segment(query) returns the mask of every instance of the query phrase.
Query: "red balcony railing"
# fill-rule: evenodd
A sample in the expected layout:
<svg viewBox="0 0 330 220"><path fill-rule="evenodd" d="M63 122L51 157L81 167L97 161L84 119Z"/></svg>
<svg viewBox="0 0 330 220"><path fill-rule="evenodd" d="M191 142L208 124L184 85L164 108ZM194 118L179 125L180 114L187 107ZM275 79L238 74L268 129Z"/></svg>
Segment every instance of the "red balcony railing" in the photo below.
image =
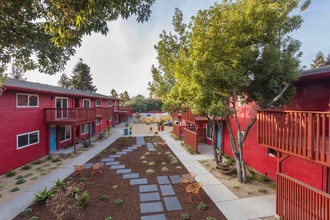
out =
<svg viewBox="0 0 330 220"><path fill-rule="evenodd" d="M127 106L114 106L114 112L120 113L124 113L129 115L130 117L131 115L131 107Z"/></svg>
<svg viewBox="0 0 330 220"><path fill-rule="evenodd" d="M100 107L96 108L96 117L99 118L108 118L108 117L113 115L113 109L111 108L103 108Z"/></svg>
<svg viewBox="0 0 330 220"><path fill-rule="evenodd" d="M326 220L330 219L330 195L326 193L307 185L284 174L277 173L277 187L276 211L279 216L284 219L294 219L298 220L303 219L315 219Z"/></svg>
<svg viewBox="0 0 330 220"><path fill-rule="evenodd" d="M309 111L305 112L301 111L283 111L263 110L258 112L258 142L263 145L287 154L292 155L316 162L323 165L330 167L330 112L313 112Z"/></svg>
<svg viewBox="0 0 330 220"><path fill-rule="evenodd" d="M75 125L82 124L97 120L96 119L96 109L94 108L48 108L46 109L45 110L45 118L46 124L62 125L63 124L77 124Z"/></svg>

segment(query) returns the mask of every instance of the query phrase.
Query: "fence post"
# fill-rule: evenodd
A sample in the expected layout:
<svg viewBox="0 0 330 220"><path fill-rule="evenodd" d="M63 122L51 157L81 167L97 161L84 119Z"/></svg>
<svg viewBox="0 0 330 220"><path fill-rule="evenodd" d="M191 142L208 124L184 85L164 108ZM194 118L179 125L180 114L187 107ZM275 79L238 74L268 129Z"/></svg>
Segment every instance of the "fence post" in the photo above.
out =
<svg viewBox="0 0 330 220"><path fill-rule="evenodd" d="M313 119L313 115L312 113L308 113L307 124L307 156L311 159L313 159Z"/></svg>

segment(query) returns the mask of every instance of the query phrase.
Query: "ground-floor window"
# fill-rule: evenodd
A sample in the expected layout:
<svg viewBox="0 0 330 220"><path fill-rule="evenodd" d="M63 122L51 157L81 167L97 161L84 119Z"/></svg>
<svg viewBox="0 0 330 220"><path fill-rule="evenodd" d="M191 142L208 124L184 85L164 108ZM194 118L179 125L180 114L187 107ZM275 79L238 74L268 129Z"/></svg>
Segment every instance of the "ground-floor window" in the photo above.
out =
<svg viewBox="0 0 330 220"><path fill-rule="evenodd" d="M39 131L32 131L34 132L30 132L22 134L17 135L17 149L21 149L32 145L40 143L39 142Z"/></svg>
<svg viewBox="0 0 330 220"><path fill-rule="evenodd" d="M100 125L102 122L102 120L98 119L96 119L96 125Z"/></svg>
<svg viewBox="0 0 330 220"><path fill-rule="evenodd" d="M112 116L109 117L109 122L113 121L112 120Z"/></svg>
<svg viewBox="0 0 330 220"><path fill-rule="evenodd" d="M213 139L213 134L211 125L207 124L206 129L206 137L210 139Z"/></svg>
<svg viewBox="0 0 330 220"><path fill-rule="evenodd" d="M70 140L71 138L71 126L68 125L60 127L60 142L67 141L65 140Z"/></svg>
<svg viewBox="0 0 330 220"><path fill-rule="evenodd" d="M81 125L81 134L85 134L88 133L88 124L85 124Z"/></svg>

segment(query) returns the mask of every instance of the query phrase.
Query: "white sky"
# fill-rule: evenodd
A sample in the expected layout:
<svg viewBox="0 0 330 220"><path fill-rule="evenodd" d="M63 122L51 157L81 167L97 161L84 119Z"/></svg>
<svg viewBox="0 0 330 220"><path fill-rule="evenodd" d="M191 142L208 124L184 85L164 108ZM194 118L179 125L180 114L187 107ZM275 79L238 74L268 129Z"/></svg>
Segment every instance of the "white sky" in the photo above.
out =
<svg viewBox="0 0 330 220"><path fill-rule="evenodd" d="M65 73L71 76L74 65L82 58L84 63L90 66L93 79L93 83L97 88L97 92L102 94L109 95L111 90L115 89L118 94L127 90L131 97L140 94L148 97L147 82L152 81L151 70L152 63L157 66L156 53L154 46L159 40L159 34L164 30L168 32L172 29L172 18L174 14L174 8L178 8L183 12L185 24L189 22L191 16L195 15L199 9L206 9L214 4L215 0L157 0L152 7L152 14L150 20L142 24L135 21L135 17L127 20L120 20L109 23L109 27L110 31L106 37L100 34L94 34L83 38L82 47L78 48L75 56L71 58L66 67ZM301 64L309 67L317 52L322 51L326 56L330 51L330 31L329 27L330 21L330 0L312 0L312 4L303 14L304 22L299 30L293 33L292 36L302 42L301 50L303 55ZM58 73L52 76L40 73L36 71L26 72L27 81L38 82L52 85L56 85L62 73Z"/></svg>

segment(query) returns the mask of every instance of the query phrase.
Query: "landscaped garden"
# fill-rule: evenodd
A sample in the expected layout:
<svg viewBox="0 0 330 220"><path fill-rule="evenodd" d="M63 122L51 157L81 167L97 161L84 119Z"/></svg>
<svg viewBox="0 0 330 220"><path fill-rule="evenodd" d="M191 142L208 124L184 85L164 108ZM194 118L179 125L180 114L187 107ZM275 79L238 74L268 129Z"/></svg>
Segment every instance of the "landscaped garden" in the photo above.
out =
<svg viewBox="0 0 330 220"><path fill-rule="evenodd" d="M168 219L226 219L205 192L201 189L202 201L195 199L195 203L189 203L187 199L188 195L185 188L180 181L180 176L189 173L175 155L159 136L151 136L143 138L127 137L119 138L112 144L86 163L82 175L74 173L63 181L58 180L54 189L40 189L40 193L35 196L35 203L18 215L15 219L67 219L142 219L152 219L154 215L163 215ZM96 173L92 175L90 166L95 163L103 163L102 173Z"/></svg>

